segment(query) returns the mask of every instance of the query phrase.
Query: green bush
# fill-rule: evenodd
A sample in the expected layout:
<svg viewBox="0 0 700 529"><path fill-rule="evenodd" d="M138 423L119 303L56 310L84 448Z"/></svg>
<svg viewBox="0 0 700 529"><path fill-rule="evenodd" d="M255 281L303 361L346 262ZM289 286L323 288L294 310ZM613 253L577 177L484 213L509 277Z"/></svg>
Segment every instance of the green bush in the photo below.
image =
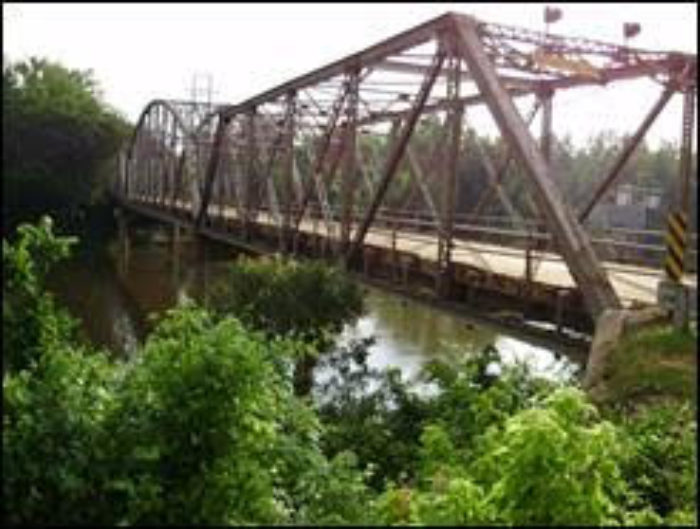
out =
<svg viewBox="0 0 700 529"><path fill-rule="evenodd" d="M630 501L632 495L621 471L620 463L625 457L626 446L620 428L599 418L596 410L579 390L561 387L540 403L511 415L502 425L494 424L484 433L475 437L470 445L476 454L469 456L453 444L443 425L430 424L425 427L421 440L421 467L413 485L389 486L376 502L377 516L385 523L410 523L438 525L588 525L660 523L660 516L643 503L634 505ZM687 511L677 511L676 519L687 519Z"/></svg>
<svg viewBox="0 0 700 529"><path fill-rule="evenodd" d="M399 370L395 369L381 372L369 368L366 361L371 340L359 340L335 350L321 358L321 366L332 376L318 387L317 402L319 416L324 426L322 442L323 451L329 457L349 450L357 455L359 467L366 471L371 471L370 484L377 491L382 490L387 480L397 480L403 475L413 475L419 448L418 440L429 411L425 403L402 378Z"/></svg>
<svg viewBox="0 0 700 529"><path fill-rule="evenodd" d="M291 367L313 349L309 319L297 327L286 320L287 334L306 337L304 341L274 332L255 331L233 318L189 305L167 313L141 349L122 364L75 342L70 331L70 319L56 308L44 292L42 281L52 261L67 253L68 241L53 235L50 222L22 228L15 243L4 242L6 275L3 319L5 355L13 362L3 377L3 462L4 524L223 524L264 523L341 525L385 523L451 525L693 524L696 496L694 407L665 405L644 408L636 415L604 420L581 391L538 379L521 366L501 367L499 375L489 369L499 356L492 347L455 363L435 362L426 366L422 379L433 384L433 391L422 393L396 370L376 371L366 365L371 339L357 341L327 353L321 360L333 375L319 387L316 410L294 395ZM23 336L19 324L38 334Z"/></svg>
<svg viewBox="0 0 700 529"><path fill-rule="evenodd" d="M171 313L148 340L138 358L127 368L123 381L116 391L117 405L105 425L113 440L110 449L119 464L113 485L120 492L126 492L126 510L123 514L130 523L175 523L218 524L256 522L272 523L280 520L273 499L273 485L269 456L277 438L277 415L280 392L285 388L267 358L273 352L283 355L285 344L269 343L245 331L237 321L229 319L216 323L202 310L192 308Z"/></svg>
<svg viewBox="0 0 700 529"><path fill-rule="evenodd" d="M617 462L624 453L618 430L611 423L599 420L595 407L588 403L581 392L573 388L564 388L556 391L539 406L521 411L506 420L503 430L491 429L481 441L483 453L473 466L477 480L488 488L489 499L504 518L515 524L537 525L608 524L616 520L620 513L619 504L627 490Z"/></svg>
<svg viewBox="0 0 700 529"><path fill-rule="evenodd" d="M272 258L254 259L242 258L233 263L225 282L217 286L211 298L211 305L215 310L235 316L251 327L273 335L293 334L301 338L312 341L324 338L323 331L338 332L343 324L360 315L363 309L363 295L359 286L343 271L320 262L306 262L288 261Z"/></svg>
<svg viewBox="0 0 700 529"><path fill-rule="evenodd" d="M32 368L4 375L3 384L3 523L64 524L113 522L101 512L104 503L98 499L107 468L102 463L105 435L101 427L105 414L109 413L113 396L111 385L116 372L104 355L92 354L64 345L53 345L44 351Z"/></svg>
<svg viewBox="0 0 700 529"><path fill-rule="evenodd" d="M325 384L319 387L319 414L326 427L323 440L324 452L330 456L348 449L358 455L360 468L374 468L370 483L376 491L382 490L386 480L399 481L416 478L421 457L421 437L430 424L439 424L446 433L448 442L459 448L459 460L466 463L474 449L475 438L492 425L499 425L516 412L531 406L536 397L552 389L555 384L533 377L524 366L501 366L502 373L498 376L488 374L488 365L498 361L497 351L490 347L477 354L469 354L455 364L442 361L429 362L423 369L422 381L434 384L435 391L429 396L422 394L414 384L403 381L399 370L376 371L369 368L366 362L370 340L351 343L326 356L321 365L334 374Z"/></svg>
<svg viewBox="0 0 700 529"><path fill-rule="evenodd" d="M44 349L54 347L72 338L75 324L65 311L56 306L51 296L45 290L45 279L50 268L58 261L68 256L70 248L76 242L74 238L56 236L53 231L53 224L50 217L43 217L37 225L23 224L17 230L16 240L12 242L3 239L3 370L15 371L29 367L32 363L37 361Z"/></svg>
<svg viewBox="0 0 700 529"><path fill-rule="evenodd" d="M226 280L215 287L210 298L210 304L217 313L236 316L251 328L263 331L269 336L291 335L315 345L318 352L327 352L344 323L351 321L363 312L363 293L357 283L341 270L319 262L301 262L278 259L253 259L241 258L233 264ZM301 396L310 394L313 383L313 371L317 361L315 354L311 353L299 358L295 371L295 391Z"/></svg>
<svg viewBox="0 0 700 529"><path fill-rule="evenodd" d="M676 405L664 404L642 409L637 416L625 418L623 424L628 440L630 457L626 458L623 470L626 479L634 491L662 517L682 520L694 515L697 497L696 450L697 425L694 410L688 405Z"/></svg>

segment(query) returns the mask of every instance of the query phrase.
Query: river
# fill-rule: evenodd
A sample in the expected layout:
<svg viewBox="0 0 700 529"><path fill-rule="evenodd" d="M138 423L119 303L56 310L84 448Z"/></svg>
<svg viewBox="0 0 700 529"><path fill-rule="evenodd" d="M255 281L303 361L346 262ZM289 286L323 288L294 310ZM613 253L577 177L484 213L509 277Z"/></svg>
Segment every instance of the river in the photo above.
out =
<svg viewBox="0 0 700 529"><path fill-rule="evenodd" d="M185 244L181 253L176 257L168 244L159 243L151 239L134 242L128 263L118 253L115 241L107 245L107 251L83 251L59 265L50 278L49 288L72 313L82 321L82 331L92 342L110 350L114 355L130 355L143 341L154 324L150 314L160 314L186 297L205 302L211 285L225 274L227 265L236 257L233 251L214 243L206 244L206 251L198 252L193 244ZM398 367L406 378L417 374L421 365L431 358L469 354L491 344L498 350L504 363L525 362L534 372L550 378L565 379L581 372L581 361L552 346L531 343L528 339L473 321L466 317L366 285L366 313L351 325L347 325L338 339L340 344L354 337L374 336L376 340L369 351L368 362L372 368Z"/></svg>

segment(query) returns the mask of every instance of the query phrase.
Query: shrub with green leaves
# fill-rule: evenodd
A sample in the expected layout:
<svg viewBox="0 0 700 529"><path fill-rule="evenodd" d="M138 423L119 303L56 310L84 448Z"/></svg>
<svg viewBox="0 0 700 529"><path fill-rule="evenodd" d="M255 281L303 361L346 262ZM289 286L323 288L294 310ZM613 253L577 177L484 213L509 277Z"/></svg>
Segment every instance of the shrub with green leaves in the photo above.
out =
<svg viewBox="0 0 700 529"><path fill-rule="evenodd" d="M170 313L126 370L123 381L116 391L117 405L104 426L114 439L109 448L118 463L116 478L110 488L125 501L125 519L132 523L190 523L217 524L280 521L273 495L273 480L269 457L277 439L277 413L284 386L269 360L272 353L284 354L289 346L280 342L267 342L244 330L236 320L226 319L215 324L204 310L192 308Z"/></svg>
<svg viewBox="0 0 700 529"><path fill-rule="evenodd" d="M327 351L344 324L359 316L363 310L363 292L356 282L341 270L323 263L310 261L301 262L271 258L260 258L256 259L240 258L232 265L225 281L218 284L210 296L210 305L217 312L236 317L252 328L265 332L268 336L291 335L310 343L314 343L318 352ZM316 364L316 356L311 353L298 358L295 376L295 387L298 395L309 395L313 384L313 371Z"/></svg>
<svg viewBox="0 0 700 529"><path fill-rule="evenodd" d="M77 241L73 238L54 235L52 218L44 216L36 225L24 224L18 227L15 241L3 240L3 370L15 371L26 368L38 360L44 349L53 347L72 338L75 324L64 310L56 306L51 296L45 289L45 281L47 273L56 262L68 256L71 246Z"/></svg>
<svg viewBox="0 0 700 529"><path fill-rule="evenodd" d="M488 490L489 499L504 518L515 524L560 525L583 524L608 524L616 520L620 513L619 505L626 492L626 486L617 463L624 453L619 433L613 424L599 420L596 408L588 403L583 393L575 388L563 388L556 391L539 406L519 412L506 420L503 430L492 428L480 442L482 454L472 467L475 476Z"/></svg>
<svg viewBox="0 0 700 529"><path fill-rule="evenodd" d="M6 270L4 328L17 334L3 337L13 363L3 378L4 523L125 525L137 523L238 524L244 523L339 524L524 525L693 524L696 495L695 452L696 429L692 405L645 407L634 416L604 420L582 391L535 378L523 366L502 366L498 375L488 369L499 357L492 347L455 363L435 362L425 367L423 381L432 382L434 391L422 393L395 370L375 371L366 364L371 339L354 342L325 354L322 366L336 373L319 386L316 410L294 395L291 366L315 347L309 333L285 333L255 331L234 318L188 305L169 312L139 351L122 364L77 343L43 288L42 280L52 259L67 253L67 241L56 238L47 222L22 229L15 244L4 242ZM24 336L11 326L25 322L37 335Z"/></svg>
<svg viewBox="0 0 700 529"><path fill-rule="evenodd" d="M225 283L220 284L211 297L211 304L214 309L235 316L251 327L273 335L284 335L292 333L301 338L315 340L323 337L322 331L329 330L334 333L340 330L343 324L357 317L363 311L363 294L357 283L341 270L320 262L309 261L302 262L270 258L241 258L232 264Z"/></svg>
<svg viewBox="0 0 700 529"><path fill-rule="evenodd" d="M633 523L659 523L661 518L644 504L628 509L629 489L618 464L625 456L625 446L620 429L599 417L596 410L579 390L560 387L540 404L520 411L506 419L503 425L493 425L482 435L475 437L472 444L476 457L462 455L442 425L428 424L421 437L420 473L412 486L390 486L377 501L377 515L386 523L410 523L444 525L512 524L517 525L591 525Z"/></svg>
<svg viewBox="0 0 700 529"><path fill-rule="evenodd" d="M644 408L635 416L623 418L623 426L628 439L629 457L624 460L623 472L630 486L640 497L643 502L653 507L654 511L666 519L668 523L695 524L695 512L697 497L697 450L696 446L697 428L695 412L689 404L678 405L663 404Z"/></svg>
<svg viewBox="0 0 700 529"><path fill-rule="evenodd" d="M493 347L476 354L470 354L455 363L433 361L424 366L421 381L434 384L435 390L430 396L421 393L414 384L403 379L399 370L376 371L368 367L366 363L370 341L352 343L331 353L324 358L321 366L335 374L319 388L319 415L326 426L323 441L324 450L329 456L347 450L357 453L361 468L374 467L371 483L376 490L381 490L386 480L399 481L414 478L418 472L422 436L427 425L439 423L453 445L459 448L459 461L466 462L474 450L475 438L492 425L501 424L514 413L531 406L537 396L553 389L554 384L532 376L524 366L501 366L501 374L497 376L488 373L489 365L500 360Z"/></svg>
<svg viewBox="0 0 700 529"><path fill-rule="evenodd" d="M322 358L320 367L330 374L328 380L318 385L316 397L319 416L324 426L322 445L324 453L331 457L348 450L357 455L359 467L372 473L369 482L376 491L382 490L387 480L398 480L402 474L412 475L418 456L418 441L428 410L424 400L416 394L402 377L398 369L378 371L367 366L368 347L372 344L372 340L361 340L352 342L329 353Z"/></svg>
<svg viewBox="0 0 700 529"><path fill-rule="evenodd" d="M102 424L111 407L113 397L112 386L117 369L109 363L106 356L87 352L69 345L53 345L45 349L31 368L14 373L6 373L3 380L3 521L10 524L23 523L47 524L54 523L111 523L111 519L105 516L99 496L106 469L103 463L105 435Z"/></svg>

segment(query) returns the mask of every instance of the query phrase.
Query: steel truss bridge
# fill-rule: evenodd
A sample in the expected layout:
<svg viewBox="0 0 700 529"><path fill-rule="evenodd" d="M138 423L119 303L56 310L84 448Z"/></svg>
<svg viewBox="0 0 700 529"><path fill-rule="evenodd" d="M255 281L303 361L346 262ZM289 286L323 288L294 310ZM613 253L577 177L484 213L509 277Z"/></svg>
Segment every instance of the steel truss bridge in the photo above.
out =
<svg viewBox="0 0 700 529"><path fill-rule="evenodd" d="M121 208L192 229L196 233L255 250L327 258L374 277L435 294L438 298L480 306L516 306L529 317L588 327L604 310L654 303L664 255L663 233L646 230L613 230L602 234L585 226L590 213L622 178L624 167L654 121L675 94L683 98L683 117L676 208L688 211L697 70L696 56L677 52L649 51L582 38L572 38L480 21L470 16L448 13L239 103L210 106L184 101L154 100L142 112L110 189ZM621 148L612 166L599 168L604 177L585 204L567 204L550 160L555 138L552 131L553 106L557 92L587 86L608 87L638 77L657 81L660 93ZM470 110L479 105L487 109L502 137L499 150L479 142L470 124ZM467 148L475 149L489 181L478 193L464 200L463 188L469 187L469 167L462 168ZM486 216L487 206L496 204L505 215ZM540 131L531 131L535 114L540 113ZM519 201L514 200L513 184L520 184Z"/></svg>

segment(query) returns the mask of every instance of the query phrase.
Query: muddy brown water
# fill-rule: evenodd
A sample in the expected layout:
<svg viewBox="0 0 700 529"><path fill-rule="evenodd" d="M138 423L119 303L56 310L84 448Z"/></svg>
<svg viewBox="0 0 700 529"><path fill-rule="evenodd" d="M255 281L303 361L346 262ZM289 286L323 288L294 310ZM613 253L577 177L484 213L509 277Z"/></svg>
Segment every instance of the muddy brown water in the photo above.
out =
<svg viewBox="0 0 700 529"><path fill-rule="evenodd" d="M236 257L233 252L214 243L206 245L205 251L192 244L184 244L178 256L167 243L146 240L132 245L127 264L113 240L104 251L80 254L59 265L50 278L49 287L59 300L81 321L84 334L95 343L108 349L115 355L129 355L143 342L153 325L152 316L160 314L187 297L206 303L211 286L225 274L227 266ZM488 345L493 345L499 352L504 363L520 361L529 365L534 372L553 378L568 378L581 372L581 362L556 347L533 343L524 337L472 321L465 317L373 287L366 286L366 313L344 329L338 339L339 343L345 343L352 338L374 336L376 341L369 350L368 364L375 368L398 367L406 378L416 375L422 364L431 359L449 356L455 358L481 350Z"/></svg>

